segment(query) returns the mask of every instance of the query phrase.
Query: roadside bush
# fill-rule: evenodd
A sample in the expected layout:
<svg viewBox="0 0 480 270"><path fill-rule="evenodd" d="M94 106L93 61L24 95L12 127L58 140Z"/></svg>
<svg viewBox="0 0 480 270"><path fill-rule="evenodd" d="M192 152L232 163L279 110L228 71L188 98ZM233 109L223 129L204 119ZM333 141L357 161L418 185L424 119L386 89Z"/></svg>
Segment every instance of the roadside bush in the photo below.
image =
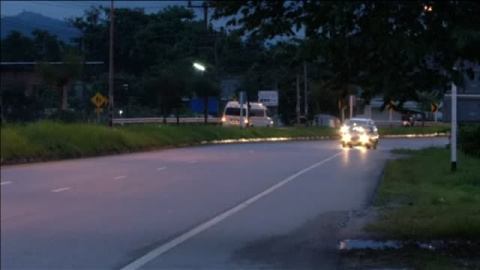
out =
<svg viewBox="0 0 480 270"><path fill-rule="evenodd" d="M459 145L462 151L469 155L480 157L480 125L476 124L477 125L468 125L462 126L459 130Z"/></svg>
<svg viewBox="0 0 480 270"><path fill-rule="evenodd" d="M79 112L71 110L66 110L60 113L59 111L55 112L48 117L48 120L56 121L66 123L78 123L87 122L88 118L88 116L83 112Z"/></svg>

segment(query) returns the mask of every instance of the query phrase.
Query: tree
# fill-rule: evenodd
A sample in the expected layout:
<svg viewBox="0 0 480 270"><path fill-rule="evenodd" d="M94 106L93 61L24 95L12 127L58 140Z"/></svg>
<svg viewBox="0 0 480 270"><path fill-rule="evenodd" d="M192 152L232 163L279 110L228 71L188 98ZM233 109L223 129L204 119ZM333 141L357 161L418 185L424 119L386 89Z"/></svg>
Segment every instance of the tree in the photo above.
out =
<svg viewBox="0 0 480 270"><path fill-rule="evenodd" d="M62 57L62 64L58 65L52 64L47 63L49 62L39 62L37 66L37 70L41 75L44 81L59 88L61 92L60 113L66 110L68 106L67 102L68 94L68 86L72 81L80 76L82 69L82 63L83 57L79 54L72 50L68 50L70 51L66 51Z"/></svg>
<svg viewBox="0 0 480 270"><path fill-rule="evenodd" d="M312 1L215 1L216 7L215 18L232 16L228 24L238 26L243 33L267 39L279 36L293 36L296 31L302 31L312 46L308 54L312 60L320 56L325 59L325 67L332 72L331 80L349 84L355 84L372 89L376 92L383 92L385 96L398 98L401 102L415 96L415 91L424 81L418 79L418 73L429 72L432 78L427 86L430 90L438 87L445 88L447 82L454 78L453 66L460 61L467 60L480 61L478 49L480 33L480 18L476 15L480 9L480 4L472 1L459 1L437 2L433 5L433 12L424 11L424 5L432 3L417 1L360 1L356 2Z"/></svg>
<svg viewBox="0 0 480 270"><path fill-rule="evenodd" d="M178 116L178 111L181 105L181 99L185 96L190 96L190 86L192 82L192 74L190 62L187 59L182 61L178 61L168 66L161 66L154 68L143 77L142 92L143 102L153 107L156 107L160 109L162 115L165 117L170 114L175 110Z"/></svg>
<svg viewBox="0 0 480 270"><path fill-rule="evenodd" d="M17 31L12 31L9 35L2 40L1 45L1 58L2 62L18 62L23 61L28 62L33 61L37 58L37 54L35 48L33 40L30 38Z"/></svg>
<svg viewBox="0 0 480 270"><path fill-rule="evenodd" d="M63 52L66 46L61 40L59 40L57 36L51 34L47 31L37 29L32 32L33 36L33 40L37 53L35 54L39 57L35 60L52 61L61 61L62 56L62 52Z"/></svg>
<svg viewBox="0 0 480 270"><path fill-rule="evenodd" d="M202 75L198 75L194 78L192 86L195 93L198 97L203 98L204 102L204 122L207 123L208 121L208 113L209 98L212 97L217 97L219 94L219 88L214 84L213 80L208 77Z"/></svg>

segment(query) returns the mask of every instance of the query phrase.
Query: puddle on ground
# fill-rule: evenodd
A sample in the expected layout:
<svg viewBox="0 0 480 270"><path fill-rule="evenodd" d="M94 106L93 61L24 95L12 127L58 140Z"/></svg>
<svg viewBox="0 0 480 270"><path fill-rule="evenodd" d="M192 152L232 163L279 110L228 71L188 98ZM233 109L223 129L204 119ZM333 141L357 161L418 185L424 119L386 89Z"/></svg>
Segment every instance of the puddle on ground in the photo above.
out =
<svg viewBox="0 0 480 270"><path fill-rule="evenodd" d="M399 249L415 247L420 249L431 250L437 250L461 246L465 247L474 246L475 244L474 242L466 241L402 241L390 240L380 241L374 240L352 239L347 239L339 242L338 249L341 250L345 250L345 251L357 249L370 249L374 250L395 249Z"/></svg>

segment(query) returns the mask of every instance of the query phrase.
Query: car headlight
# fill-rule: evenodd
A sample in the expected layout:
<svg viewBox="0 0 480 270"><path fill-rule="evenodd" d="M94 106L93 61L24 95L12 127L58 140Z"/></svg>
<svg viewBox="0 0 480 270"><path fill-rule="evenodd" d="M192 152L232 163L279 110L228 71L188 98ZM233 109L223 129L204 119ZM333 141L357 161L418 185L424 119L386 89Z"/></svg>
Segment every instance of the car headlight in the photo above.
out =
<svg viewBox="0 0 480 270"><path fill-rule="evenodd" d="M342 140L347 142L351 140L351 135L349 134L345 134L342 136Z"/></svg>
<svg viewBox="0 0 480 270"><path fill-rule="evenodd" d="M347 132L348 130L348 126L343 126L340 128L340 132L343 133Z"/></svg>
<svg viewBox="0 0 480 270"><path fill-rule="evenodd" d="M369 137L368 136L364 134L365 135L361 135L360 139L362 143L366 143L369 142Z"/></svg>
<svg viewBox="0 0 480 270"><path fill-rule="evenodd" d="M226 122L226 117L224 115L221 119L222 122Z"/></svg>

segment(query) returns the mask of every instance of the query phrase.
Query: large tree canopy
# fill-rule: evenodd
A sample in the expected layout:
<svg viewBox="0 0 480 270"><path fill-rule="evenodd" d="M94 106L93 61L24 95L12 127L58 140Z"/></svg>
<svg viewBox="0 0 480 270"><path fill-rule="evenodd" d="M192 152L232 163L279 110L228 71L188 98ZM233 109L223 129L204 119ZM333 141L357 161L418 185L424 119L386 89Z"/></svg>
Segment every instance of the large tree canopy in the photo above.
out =
<svg viewBox="0 0 480 270"><path fill-rule="evenodd" d="M239 28L243 33L265 39L283 36L292 36L297 32L304 34L306 40L302 49L305 58L314 59L322 59L323 67L331 71L330 83L355 84L381 91L387 96L403 100L414 97L416 90L426 90L445 87L455 74L453 67L462 60L479 61L480 57L480 36L480 3L472 1L449 1L444 2L422 1L263 1L213 1L216 6L215 18L230 17L228 24Z"/></svg>

